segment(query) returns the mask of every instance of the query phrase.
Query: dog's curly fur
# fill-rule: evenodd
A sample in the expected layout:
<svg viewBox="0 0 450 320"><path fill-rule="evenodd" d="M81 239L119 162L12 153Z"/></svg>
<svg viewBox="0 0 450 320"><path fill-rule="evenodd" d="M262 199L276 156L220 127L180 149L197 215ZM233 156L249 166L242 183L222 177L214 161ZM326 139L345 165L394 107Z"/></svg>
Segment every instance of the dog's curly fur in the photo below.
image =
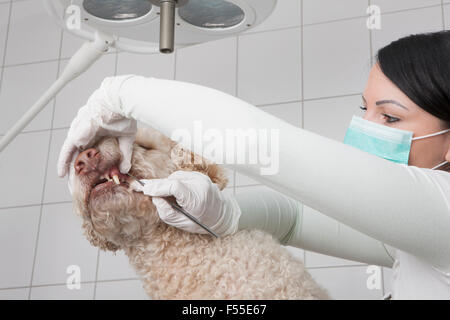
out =
<svg viewBox="0 0 450 320"><path fill-rule="evenodd" d="M151 198L122 185L113 187L106 192L91 197L92 182L99 177L90 175L77 175L73 194L75 211L82 217L85 235L92 245L109 251L123 250L129 258L131 264L140 276L147 294L154 299L328 299L327 293L316 284L301 262L295 258L270 235L260 230L241 230L232 235L216 239L208 235L187 233L164 223L160 220ZM137 134L133 152L131 174L140 179L164 178L177 170L199 171L207 175L222 189L226 186L227 180L221 167L179 147L176 143L152 128L140 128ZM100 153L102 161L98 164L99 172L119 163L121 155L116 138L108 137L100 140L95 147Z"/></svg>

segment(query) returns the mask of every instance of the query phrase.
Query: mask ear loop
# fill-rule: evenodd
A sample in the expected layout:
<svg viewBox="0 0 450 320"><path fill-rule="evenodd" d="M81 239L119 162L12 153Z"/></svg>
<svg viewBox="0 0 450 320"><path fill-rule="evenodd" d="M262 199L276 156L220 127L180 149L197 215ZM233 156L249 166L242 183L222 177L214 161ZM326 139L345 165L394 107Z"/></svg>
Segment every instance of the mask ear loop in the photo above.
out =
<svg viewBox="0 0 450 320"><path fill-rule="evenodd" d="M446 129L435 133L426 135L424 136L412 138L412 140L417 140L426 138L430 137L435 136L449 132L450 132L450 129Z"/></svg>
<svg viewBox="0 0 450 320"><path fill-rule="evenodd" d="M412 140L417 140L426 138L435 136L449 132L450 132L450 129L447 129L431 134L420 137L412 138ZM449 162L450 161L445 161L432 168L430 169L433 170L434 170L443 166Z"/></svg>
<svg viewBox="0 0 450 320"><path fill-rule="evenodd" d="M448 163L449 163L449 161L445 161L432 168L430 169L433 170L434 170L443 166Z"/></svg>

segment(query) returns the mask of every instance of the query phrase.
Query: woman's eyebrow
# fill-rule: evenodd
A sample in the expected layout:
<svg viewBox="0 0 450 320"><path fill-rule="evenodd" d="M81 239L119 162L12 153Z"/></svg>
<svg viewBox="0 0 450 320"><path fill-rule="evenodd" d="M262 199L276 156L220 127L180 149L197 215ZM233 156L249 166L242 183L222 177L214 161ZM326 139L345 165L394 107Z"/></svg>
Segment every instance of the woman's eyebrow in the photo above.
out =
<svg viewBox="0 0 450 320"><path fill-rule="evenodd" d="M403 108L409 111L405 106L398 102L394 100L381 100L379 101L376 102L377 107L378 105L387 104L393 104Z"/></svg>

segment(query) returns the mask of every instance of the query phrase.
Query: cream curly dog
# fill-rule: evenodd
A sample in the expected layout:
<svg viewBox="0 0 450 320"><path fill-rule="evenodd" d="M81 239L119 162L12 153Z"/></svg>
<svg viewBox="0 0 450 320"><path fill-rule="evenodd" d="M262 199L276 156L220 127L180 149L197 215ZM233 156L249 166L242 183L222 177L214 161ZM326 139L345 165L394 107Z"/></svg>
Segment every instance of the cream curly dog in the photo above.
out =
<svg viewBox="0 0 450 320"><path fill-rule="evenodd" d="M301 262L297 260L270 235L258 230L242 230L232 235L216 239L209 235L192 234L170 226L161 221L150 197L129 188L130 178L119 173L118 166L121 156L116 138L108 137L102 139L93 147L79 154L74 164L75 175L73 196L75 210L82 218L85 235L91 244L105 250L123 250L143 282L147 294L154 299L327 299L327 293L315 283ZM140 179L165 178L175 171L180 170L198 171L207 175L222 189L226 186L227 180L221 167L177 146L175 142L153 129L145 128L138 131L133 151L131 174ZM119 185L109 178L118 174L120 181Z"/></svg>

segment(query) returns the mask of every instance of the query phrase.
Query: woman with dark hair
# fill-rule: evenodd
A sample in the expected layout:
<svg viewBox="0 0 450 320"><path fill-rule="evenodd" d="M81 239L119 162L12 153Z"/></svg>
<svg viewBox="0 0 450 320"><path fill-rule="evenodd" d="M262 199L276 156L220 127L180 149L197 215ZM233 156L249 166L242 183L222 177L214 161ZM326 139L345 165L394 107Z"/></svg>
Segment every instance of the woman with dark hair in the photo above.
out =
<svg viewBox="0 0 450 320"><path fill-rule="evenodd" d="M261 175L259 166L252 164L234 164L229 166L291 197L266 188L239 193L232 197L221 193L212 183L204 183L193 176L175 175L165 179L145 180L145 187L132 182L132 189L153 197L162 221L189 232L207 233L157 197L173 195L185 209L220 235L225 236L245 228L257 228L269 232L283 244L347 259L393 268L392 297L396 299L450 299L450 31L412 35L393 42L379 51L362 97L364 118L353 117L343 144L300 128L295 127L236 98L213 89L178 81L130 76L107 78L80 111L72 124L58 160L58 173L61 177L74 170L70 165L80 148L89 146L102 134L118 135L123 155L120 171L127 172L130 167L133 125L137 119L169 136L175 129L192 127L192 122L202 118L205 129L211 128L221 133L231 129L278 129L280 139L276 146L279 156L279 170L271 175Z"/></svg>
<svg viewBox="0 0 450 320"><path fill-rule="evenodd" d="M379 50L377 57L378 63L374 66L365 92L368 98L364 100L365 119L381 123L394 128L412 131L415 136L422 136L434 132L439 132L450 128L450 31L442 31L442 32L414 35L400 39ZM446 140L450 135L444 133L435 138L425 139L412 143L409 164L420 167L440 169L450 172L450 150L446 149ZM397 101L379 104L378 97L387 95L398 97ZM381 114L387 122L379 121Z"/></svg>

